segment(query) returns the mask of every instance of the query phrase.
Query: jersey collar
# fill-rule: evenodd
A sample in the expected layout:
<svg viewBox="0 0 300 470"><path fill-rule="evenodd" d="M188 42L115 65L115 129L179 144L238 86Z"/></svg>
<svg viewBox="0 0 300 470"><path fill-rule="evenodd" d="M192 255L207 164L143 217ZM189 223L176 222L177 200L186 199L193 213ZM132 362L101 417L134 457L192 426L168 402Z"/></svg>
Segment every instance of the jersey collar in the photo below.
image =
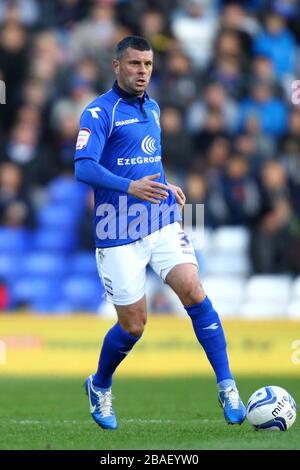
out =
<svg viewBox="0 0 300 470"><path fill-rule="evenodd" d="M115 81L112 88L117 95L118 95L125 100L131 103L133 103L137 101L140 101L144 102L145 100L149 100L149 97L145 90L143 97L142 98L135 95L129 93L124 90L118 85L117 81Z"/></svg>

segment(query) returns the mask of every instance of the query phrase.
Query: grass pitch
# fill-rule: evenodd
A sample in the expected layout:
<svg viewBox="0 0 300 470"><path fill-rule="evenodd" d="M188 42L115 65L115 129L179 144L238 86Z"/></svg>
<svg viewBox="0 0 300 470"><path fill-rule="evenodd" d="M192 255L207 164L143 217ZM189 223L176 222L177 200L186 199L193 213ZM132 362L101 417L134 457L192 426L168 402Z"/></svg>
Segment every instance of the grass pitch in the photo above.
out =
<svg viewBox="0 0 300 470"><path fill-rule="evenodd" d="M212 378L199 377L147 379L137 378L115 378L113 392L115 398L114 405L120 428L116 431L102 431L92 420L89 413L88 399L85 394L82 380L75 378L22 378L2 377L0 381L1 385L0 414L0 449L95 449L99 450L126 449L276 449L300 449L300 417L288 432L254 431L247 422L240 426L229 426L224 422L222 410L217 403L215 382ZM279 377L257 378L243 378L238 379L238 386L244 401L257 389L264 385L278 385L287 389L293 396L297 403L300 403L300 392L297 378Z"/></svg>

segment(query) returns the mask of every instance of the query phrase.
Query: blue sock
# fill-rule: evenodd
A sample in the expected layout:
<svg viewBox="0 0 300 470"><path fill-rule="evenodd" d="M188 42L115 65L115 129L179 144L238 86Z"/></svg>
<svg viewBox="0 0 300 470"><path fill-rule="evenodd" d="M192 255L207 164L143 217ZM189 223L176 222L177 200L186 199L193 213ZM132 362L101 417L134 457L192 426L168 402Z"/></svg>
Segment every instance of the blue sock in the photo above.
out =
<svg viewBox="0 0 300 470"><path fill-rule="evenodd" d="M217 313L214 309L211 302L207 296L206 296L204 300L198 304L196 304L185 308L191 318L194 330L198 340L204 349L208 359L212 366L215 372L218 384L222 381L228 379L233 381L233 377L230 370L226 347L226 341L220 319Z"/></svg>
<svg viewBox="0 0 300 470"><path fill-rule="evenodd" d="M112 383L112 375L117 367L131 350L136 342L140 339L140 337L136 337L129 334L121 327L119 323L116 323L107 333L104 339L102 347L97 371L93 378L93 384L97 387L104 389L110 388Z"/></svg>

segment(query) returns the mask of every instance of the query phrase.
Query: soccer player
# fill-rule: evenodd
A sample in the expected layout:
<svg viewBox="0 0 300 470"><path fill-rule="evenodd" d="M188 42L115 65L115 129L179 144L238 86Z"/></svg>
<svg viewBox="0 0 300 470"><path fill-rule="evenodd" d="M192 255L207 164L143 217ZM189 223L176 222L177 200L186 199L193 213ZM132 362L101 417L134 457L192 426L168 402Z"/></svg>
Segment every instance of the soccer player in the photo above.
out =
<svg viewBox="0 0 300 470"><path fill-rule="evenodd" d="M146 93L153 67L153 51L149 42L142 37L130 36L123 39L117 44L112 64L116 79L112 89L97 98L82 112L75 154L75 173L77 180L93 186L95 196L95 223L96 257L98 270L106 292L107 299L112 301L117 311L118 321L107 333L104 339L96 373L88 377L85 384L90 404L90 411L95 422L104 429L117 429L117 421L112 405L111 385L113 373L141 337L146 323L145 282L146 267L149 263L153 269L177 294L191 319L197 339L203 347L216 375L219 401L223 408L226 421L231 424L242 423L245 418L245 408L239 396L229 365L224 334L220 319L203 289L199 280L197 263L192 245L180 225L180 212L177 207L185 205L185 197L182 190L166 181L161 159L159 105Z"/></svg>

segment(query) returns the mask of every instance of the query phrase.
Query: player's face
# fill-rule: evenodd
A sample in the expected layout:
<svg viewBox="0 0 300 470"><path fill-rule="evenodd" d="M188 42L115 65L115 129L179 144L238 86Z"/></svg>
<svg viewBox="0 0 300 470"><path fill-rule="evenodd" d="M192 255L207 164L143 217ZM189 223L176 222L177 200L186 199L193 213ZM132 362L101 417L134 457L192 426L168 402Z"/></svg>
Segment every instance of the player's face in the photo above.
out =
<svg viewBox="0 0 300 470"><path fill-rule="evenodd" d="M119 86L129 93L134 94L138 96L142 96L149 83L151 77L153 66L153 51L141 51L130 48L128 48L125 52L124 56L119 60L113 59L113 68L116 75Z"/></svg>

